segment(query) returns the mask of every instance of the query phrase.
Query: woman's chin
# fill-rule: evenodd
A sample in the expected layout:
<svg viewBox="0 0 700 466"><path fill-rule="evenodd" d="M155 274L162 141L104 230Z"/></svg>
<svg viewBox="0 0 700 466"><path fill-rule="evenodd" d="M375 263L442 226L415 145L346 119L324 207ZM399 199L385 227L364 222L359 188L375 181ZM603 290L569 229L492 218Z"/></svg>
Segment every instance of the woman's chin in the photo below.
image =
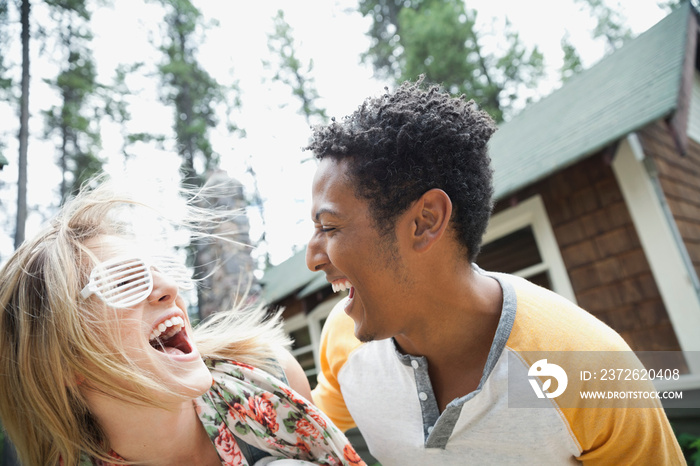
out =
<svg viewBox="0 0 700 466"><path fill-rule="evenodd" d="M202 359L199 356L197 359L185 362L170 360L168 365L164 368L160 375L164 385L174 392L189 398L196 398L200 396L210 389L212 384L212 375Z"/></svg>

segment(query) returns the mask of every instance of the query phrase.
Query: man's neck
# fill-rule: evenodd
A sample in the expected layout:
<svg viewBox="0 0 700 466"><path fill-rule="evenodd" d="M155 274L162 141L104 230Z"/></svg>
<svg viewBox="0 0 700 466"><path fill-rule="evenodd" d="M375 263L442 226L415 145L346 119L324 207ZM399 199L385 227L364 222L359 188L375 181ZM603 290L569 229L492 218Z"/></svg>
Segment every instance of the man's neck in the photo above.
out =
<svg viewBox="0 0 700 466"><path fill-rule="evenodd" d="M416 356L424 356L428 362L431 382L436 394L441 412L452 399L466 395L477 387L483 372L501 315L503 299L502 289L495 279L477 273L470 269L463 279L441 286L433 301L433 305L421 312L424 318L412 326L407 326L407 332L394 337L399 351Z"/></svg>

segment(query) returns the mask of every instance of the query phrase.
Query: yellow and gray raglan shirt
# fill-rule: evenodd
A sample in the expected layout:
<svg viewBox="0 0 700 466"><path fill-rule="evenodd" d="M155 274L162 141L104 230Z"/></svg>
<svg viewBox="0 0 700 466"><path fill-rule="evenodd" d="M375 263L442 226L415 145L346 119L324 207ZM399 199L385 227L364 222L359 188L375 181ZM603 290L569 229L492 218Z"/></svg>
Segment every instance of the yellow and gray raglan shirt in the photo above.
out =
<svg viewBox="0 0 700 466"><path fill-rule="evenodd" d="M614 406L572 400L573 396L540 399L534 395L531 375L537 359L549 353L580 355L630 354L636 364L641 364L629 347L617 333L593 316L559 295L515 276L484 272L475 267L477 271L497 278L503 291L503 310L481 380L476 390L452 401L441 414L431 386L426 358L399 353L393 339L362 343L354 337L354 322L343 312L343 300L332 311L323 329L320 356L321 371L312 399L342 431L358 426L372 454L384 466L398 465L531 464L543 465L579 463L620 465L635 464L686 464L659 400L647 400L644 408L619 399ZM511 407L522 394L538 401L528 407ZM573 373L568 380L567 393L576 394L581 382ZM651 382L638 382L638 388L653 390ZM543 380L537 379L541 389Z"/></svg>

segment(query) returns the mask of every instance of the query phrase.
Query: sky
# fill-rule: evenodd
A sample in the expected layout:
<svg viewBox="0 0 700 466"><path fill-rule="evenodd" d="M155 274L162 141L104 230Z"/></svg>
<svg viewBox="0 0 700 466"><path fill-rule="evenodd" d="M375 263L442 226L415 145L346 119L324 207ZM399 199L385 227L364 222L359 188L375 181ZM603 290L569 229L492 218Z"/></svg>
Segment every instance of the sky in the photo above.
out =
<svg viewBox="0 0 700 466"><path fill-rule="evenodd" d="M381 94L388 83L375 79L371 68L361 62L359 55L369 47L369 20L356 12L357 0L315 0L248 2L195 0L206 18L218 22L218 26L207 29L205 42L201 45L199 59L203 67L224 86L236 83L241 90L241 107L230 116L247 134L242 138L219 128L211 133L212 142L221 159L221 168L242 183L250 195L257 189L263 201L262 208L252 206L248 211L253 242L266 230L266 241L253 252L258 258L267 252L273 264L281 263L305 244L313 229L310 219L310 192L315 165L310 153L300 150L308 141L310 130L288 88L271 80L274 71L265 67L263 60L270 60L266 36L272 32L273 18L278 9L283 9L296 41L298 56L306 62L313 60L313 76L320 98L317 103L331 117L340 118L354 111L366 97ZM486 46L497 46L499 29L507 18L526 44L539 46L550 74L532 96L545 96L558 86L557 71L562 62L561 39L565 33L581 53L585 67L591 66L606 53L604 43L591 40L594 21L575 0L469 0L466 6L477 10L481 31L493 31L491 42L486 39ZM141 61L152 64L159 62L158 53L151 43L162 20L162 11L157 5L139 0L119 0L114 7L102 7L93 13L94 53L100 79L107 83L119 64ZM102 126L102 157L108 160L107 169L116 177L127 177L132 183L146 187L156 178L167 183L177 184L179 160L170 148L160 150L145 144L132 147L136 155L126 166L120 153L122 133L117 126L104 122ZM171 132L172 111L158 102L156 80L134 77L127 83L139 93L133 100L130 109L133 118L129 125L131 131ZM29 144L29 205L45 205L56 202L53 188L60 183L60 174L54 166L55 152L52 144L34 140ZM0 262L12 251L12 239L5 232L13 232L17 149L11 140L4 153L11 163L0 174L0 201L9 206L10 218L0 220ZM58 99L41 83L41 78L55 76L55 67L47 58L51 52L34 50L31 101L33 105L31 125L41 125L40 110ZM665 13L654 0L609 0L609 4L620 10L634 33L641 33L664 17ZM36 214L28 218L27 235L31 236L44 219ZM0 121L15 121L16 117L11 109L0 107ZM20 56L18 47L7 52ZM40 4L34 4L35 11L40 14Z"/></svg>

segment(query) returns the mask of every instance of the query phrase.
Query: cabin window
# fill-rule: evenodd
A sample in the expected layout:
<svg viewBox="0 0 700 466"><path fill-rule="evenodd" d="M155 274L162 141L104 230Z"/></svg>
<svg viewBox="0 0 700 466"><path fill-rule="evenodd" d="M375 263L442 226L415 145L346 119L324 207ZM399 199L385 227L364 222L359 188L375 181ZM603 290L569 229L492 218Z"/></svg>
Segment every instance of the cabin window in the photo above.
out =
<svg viewBox="0 0 700 466"><path fill-rule="evenodd" d="M334 295L333 298L323 302L306 315L299 314L285 320L284 326L287 333L293 340L291 351L292 355L297 359L305 373L312 389L316 386L319 369L319 351L321 331L326 320L334 305L348 293L342 293L343 296Z"/></svg>
<svg viewBox="0 0 700 466"><path fill-rule="evenodd" d="M541 197L537 195L522 202L515 206L500 212L491 218L482 242L482 248L476 262L483 270L513 274L527 279L532 282L556 292L572 301L577 302L557 243Z"/></svg>
<svg viewBox="0 0 700 466"><path fill-rule="evenodd" d="M508 273L520 276L548 289L552 289L548 268L542 258L536 243L532 226L530 225L506 235L483 246L478 258L478 265L485 270Z"/></svg>

